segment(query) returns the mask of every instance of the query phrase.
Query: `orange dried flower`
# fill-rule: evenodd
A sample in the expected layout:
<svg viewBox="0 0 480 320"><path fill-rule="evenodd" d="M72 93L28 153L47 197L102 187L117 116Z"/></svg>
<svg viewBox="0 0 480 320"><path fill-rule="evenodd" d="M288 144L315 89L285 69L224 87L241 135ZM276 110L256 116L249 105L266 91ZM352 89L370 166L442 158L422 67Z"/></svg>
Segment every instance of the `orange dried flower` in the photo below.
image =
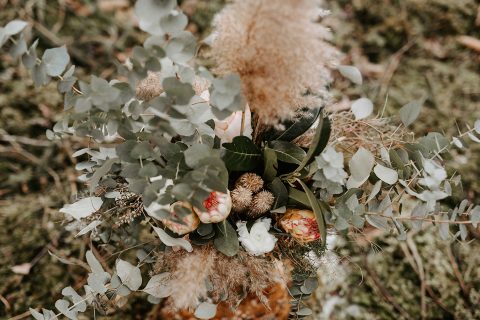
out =
<svg viewBox="0 0 480 320"><path fill-rule="evenodd" d="M288 209L282 217L279 222L282 228L293 237L302 243L306 243L320 239L320 234L316 220L313 211L309 210L293 209Z"/></svg>

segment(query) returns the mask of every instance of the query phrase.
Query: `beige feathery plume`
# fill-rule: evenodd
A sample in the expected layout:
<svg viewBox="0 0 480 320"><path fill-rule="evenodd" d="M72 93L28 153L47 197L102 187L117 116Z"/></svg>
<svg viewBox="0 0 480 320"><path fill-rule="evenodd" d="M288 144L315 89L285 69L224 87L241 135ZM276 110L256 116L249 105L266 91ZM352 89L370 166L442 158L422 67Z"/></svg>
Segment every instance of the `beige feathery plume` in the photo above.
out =
<svg viewBox="0 0 480 320"><path fill-rule="evenodd" d="M206 282L207 278L213 271L215 256L211 254L209 250L201 249L188 254L185 254L178 262L172 272L172 282L170 300L174 309L190 309L195 307L199 304L199 299L207 297L207 287Z"/></svg>
<svg viewBox="0 0 480 320"><path fill-rule="evenodd" d="M300 107L320 106L328 96L325 87L331 80L330 69L337 64L339 52L326 41L330 38L329 30L316 21L327 13L320 9L316 0L235 0L218 15L215 21L217 35L212 45L212 53L218 64L216 72L220 74L237 73L241 76L243 92L251 108L261 123L272 125L283 119L291 118Z"/></svg>

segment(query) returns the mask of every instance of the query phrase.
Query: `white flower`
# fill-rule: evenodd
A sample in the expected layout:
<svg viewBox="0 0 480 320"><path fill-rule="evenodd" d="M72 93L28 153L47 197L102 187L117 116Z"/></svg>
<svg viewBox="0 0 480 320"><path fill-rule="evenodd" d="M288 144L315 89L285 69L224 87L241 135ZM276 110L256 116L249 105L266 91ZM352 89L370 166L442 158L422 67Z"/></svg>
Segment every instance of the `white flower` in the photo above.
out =
<svg viewBox="0 0 480 320"><path fill-rule="evenodd" d="M344 181L347 177L347 173L343 170L344 164L344 157L342 152L336 152L334 148L330 146L328 146L321 155L316 158L318 168L323 170L323 173L326 179L332 182L338 183L342 185L344 184Z"/></svg>
<svg viewBox="0 0 480 320"><path fill-rule="evenodd" d="M231 142L235 136L240 136L242 123L242 111L238 111L233 113L223 121L215 120L215 134L220 138L222 142ZM251 114L248 104L245 109L245 117L244 122L243 135L250 138L252 137Z"/></svg>
<svg viewBox="0 0 480 320"><path fill-rule="evenodd" d="M237 222L237 229L239 236L239 240L247 252L255 256L270 252L274 249L277 239L271 234L267 231L270 229L271 222L271 218L264 218L256 221L252 227L251 226L250 233L247 228L246 222L240 221Z"/></svg>

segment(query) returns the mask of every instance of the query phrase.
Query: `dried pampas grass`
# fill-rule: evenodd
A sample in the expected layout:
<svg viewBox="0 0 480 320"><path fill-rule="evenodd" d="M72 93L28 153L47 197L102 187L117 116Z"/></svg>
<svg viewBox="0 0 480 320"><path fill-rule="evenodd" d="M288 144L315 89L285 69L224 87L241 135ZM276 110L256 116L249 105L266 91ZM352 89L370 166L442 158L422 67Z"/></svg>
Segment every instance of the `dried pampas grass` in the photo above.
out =
<svg viewBox="0 0 480 320"><path fill-rule="evenodd" d="M284 119L291 118L300 107L320 106L328 96L325 87L331 81L330 70L337 62L339 55L338 51L326 41L330 38L330 31L316 21L325 14L314 0L236 0L221 12L215 21L217 35L212 45L212 53L218 64L216 72L220 74L237 73L241 76L243 92L252 110L261 124L273 125Z"/></svg>
<svg viewBox="0 0 480 320"><path fill-rule="evenodd" d="M332 131L329 144L335 144L339 151L344 152L347 158L354 154L358 149L362 147L368 150L377 156L380 156L380 151L383 146L387 150L399 148L403 148L406 143L413 142L414 137L412 133L394 124L391 118L381 117L373 117L365 119L356 120L352 112L348 110L346 111L333 112L329 116L331 123ZM315 133L315 129L311 129L303 135L299 137L294 141L297 145L308 148L311 144Z"/></svg>
<svg viewBox="0 0 480 320"><path fill-rule="evenodd" d="M214 264L214 256L205 250L197 250L189 254L184 255L178 260L175 268L172 273L172 279L175 279L174 283L171 287L171 293L170 300L175 309L192 309L197 306L200 298L206 298L207 294L207 278L212 272Z"/></svg>
<svg viewBox="0 0 480 320"><path fill-rule="evenodd" d="M273 286L279 284L285 288L289 280L287 273L280 261L272 258L252 256L242 250L234 257L227 257L211 246L207 245L195 248L190 254L183 251L169 251L159 254L154 270L154 273L171 272L172 294L169 299L170 307L173 310L193 308L197 305L199 301L208 298L217 303L223 300L232 307L237 306L248 293L256 296L267 306L268 300L265 295L264 291Z"/></svg>

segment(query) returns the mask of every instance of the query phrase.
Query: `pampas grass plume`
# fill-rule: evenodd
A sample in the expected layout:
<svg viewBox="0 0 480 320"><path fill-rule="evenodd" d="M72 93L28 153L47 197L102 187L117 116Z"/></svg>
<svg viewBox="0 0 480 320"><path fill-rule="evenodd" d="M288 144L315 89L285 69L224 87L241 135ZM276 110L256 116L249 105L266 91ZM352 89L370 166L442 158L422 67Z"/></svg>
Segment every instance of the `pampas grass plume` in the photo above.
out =
<svg viewBox="0 0 480 320"><path fill-rule="evenodd" d="M327 42L331 35L328 29L316 22L325 15L325 11L321 10L315 0L235 0L216 17L215 24L217 35L212 46L212 54L218 65L215 71L220 74L238 73L242 81L242 89L251 109L262 124L275 125L281 120L293 117L297 109L304 107L312 107L322 105L328 97L326 87L331 81L330 69L338 64L339 52Z"/></svg>

